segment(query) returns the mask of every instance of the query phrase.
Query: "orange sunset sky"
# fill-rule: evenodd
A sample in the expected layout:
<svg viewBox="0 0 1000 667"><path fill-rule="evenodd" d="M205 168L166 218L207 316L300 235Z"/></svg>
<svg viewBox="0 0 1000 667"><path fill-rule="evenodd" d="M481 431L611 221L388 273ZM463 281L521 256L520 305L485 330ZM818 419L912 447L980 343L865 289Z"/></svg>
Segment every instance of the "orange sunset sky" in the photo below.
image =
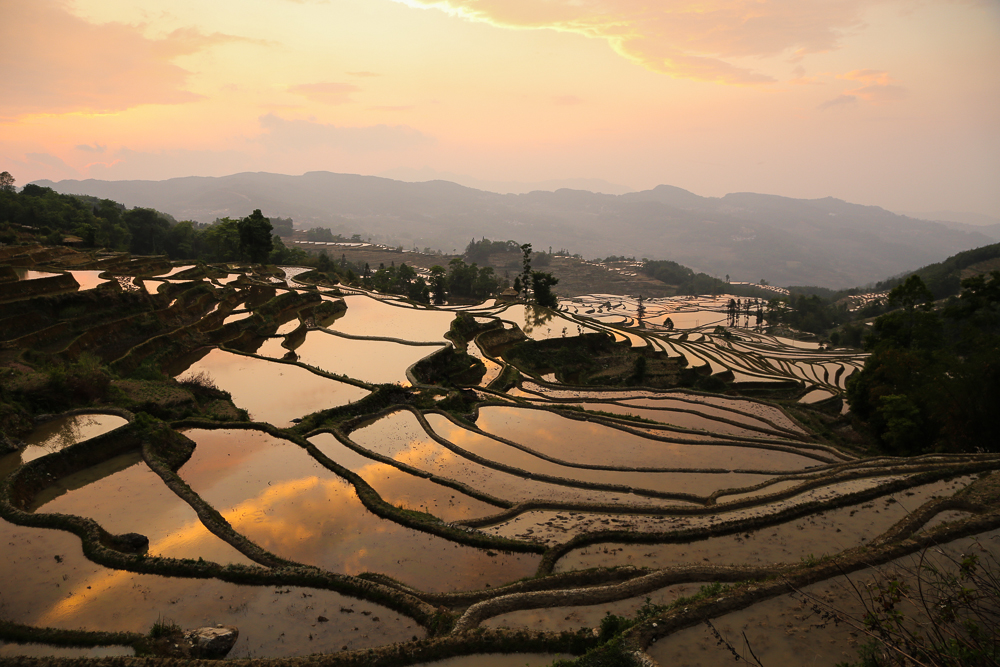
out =
<svg viewBox="0 0 1000 667"><path fill-rule="evenodd" d="M256 171L296 174L316 170L369 174L460 174L492 182L595 178L641 190L666 182L708 197L744 190L807 198L830 196L905 212L968 211L1000 217L1000 2L994 0L156 0L0 0L3 85L0 101L0 170L10 171L21 185L39 178L150 179Z"/></svg>

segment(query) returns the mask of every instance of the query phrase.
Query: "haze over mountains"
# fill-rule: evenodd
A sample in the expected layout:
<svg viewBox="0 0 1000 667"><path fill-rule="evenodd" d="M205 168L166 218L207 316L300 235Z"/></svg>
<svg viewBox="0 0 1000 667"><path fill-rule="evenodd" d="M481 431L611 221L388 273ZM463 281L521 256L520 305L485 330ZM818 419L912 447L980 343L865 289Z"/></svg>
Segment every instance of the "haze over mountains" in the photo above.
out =
<svg viewBox="0 0 1000 667"><path fill-rule="evenodd" d="M293 217L297 227L325 226L344 234L379 235L403 246L461 251L472 237L531 242L536 249L565 248L589 258L620 255L672 260L718 277L730 275L733 280L765 280L777 285L815 285L834 288L862 285L943 259L955 253L994 242L993 229L933 222L897 215L878 207L857 205L832 198L808 200L750 193L735 193L719 198L701 196L665 184L648 191L611 194L566 189L503 195L440 180L412 183L371 176L317 172L294 176L258 172L219 177L189 177L158 181L35 181L62 193L91 195L114 200L129 206L151 207L183 220L210 222L221 216L243 217L259 207L267 216Z"/></svg>

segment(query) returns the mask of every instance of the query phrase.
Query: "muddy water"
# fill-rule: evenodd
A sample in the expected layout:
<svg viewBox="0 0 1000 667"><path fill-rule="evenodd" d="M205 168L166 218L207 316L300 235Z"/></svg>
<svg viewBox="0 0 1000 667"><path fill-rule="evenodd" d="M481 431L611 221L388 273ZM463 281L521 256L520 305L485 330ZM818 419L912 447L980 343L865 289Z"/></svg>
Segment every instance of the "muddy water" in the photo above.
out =
<svg viewBox="0 0 1000 667"><path fill-rule="evenodd" d="M25 463L62 449L76 443L101 435L127 423L127 419L114 415L96 414L60 417L44 423L35 428L29 436L25 438L26 447L20 452L20 460Z"/></svg>
<svg viewBox="0 0 1000 667"><path fill-rule="evenodd" d="M544 500L563 503L602 503L619 504L630 502L637 504L679 504L675 501L665 501L633 496L627 493L584 489L530 479L491 468L469 460L444 447L429 437L410 412L397 412L351 433L351 437L356 443L370 450L427 472L457 481L497 498L515 503L533 500Z"/></svg>
<svg viewBox="0 0 1000 667"><path fill-rule="evenodd" d="M171 578L106 569L85 559L78 537L61 531L18 527L0 521L0 571L17 574L19 585L0 587L0 605L5 619L18 623L67 629L147 632L158 619L166 618L185 628L219 624L236 625L241 635L230 657L264 657L307 654L313 652L372 647L424 636L424 631L414 621L384 607L331 592L307 589L242 586L214 580ZM352 608L360 613L340 615L340 608ZM318 615L324 615L332 622L318 623Z"/></svg>
<svg viewBox="0 0 1000 667"><path fill-rule="evenodd" d="M747 654L744 647L743 632L761 665L801 665L811 667L832 667L840 663L858 662L858 646L867 642L867 637L847 623L824 622L823 611L833 608L859 621L866 612L857 591L865 590L867 583L877 579L884 582L886 576L898 577L916 589L916 581L912 574L919 566L919 553L895 560L890 564L807 586L801 591L765 600L748 608L727 614L712 621L722 636L743 654ZM733 656L702 623L660 639L647 648L647 653L660 665L683 667L711 667L733 663ZM952 558L961 553L988 551L995 555L1000 549L997 531L944 544L941 549ZM931 554L932 565L944 571L954 571L949 558ZM903 603L899 609L911 619L916 609Z"/></svg>
<svg viewBox="0 0 1000 667"><path fill-rule="evenodd" d="M381 572L424 590L457 590L495 586L533 574L541 557L533 554L503 555L467 547L375 517L360 503L352 486L322 467L297 445L255 431L189 430L184 433L199 444L194 454L178 474L238 530L264 548L288 559L342 573Z"/></svg>
<svg viewBox="0 0 1000 667"><path fill-rule="evenodd" d="M390 305L375 298L361 295L343 297L347 305L347 312L332 323L329 328L336 331L355 336L386 337L418 342L444 341L444 336L456 314L443 310L407 308Z"/></svg>
<svg viewBox="0 0 1000 667"><path fill-rule="evenodd" d="M765 470L784 471L799 470L819 464L816 460L795 454L754 448L718 445L686 445L654 441L597 423L578 421L540 410L501 406L489 406L481 409L477 424L482 430L530 447L541 453L573 463L622 467L687 468L719 468L735 470Z"/></svg>
<svg viewBox="0 0 1000 667"><path fill-rule="evenodd" d="M94 477L101 474L103 466L86 470L62 480L60 488L44 491L39 496L45 498L54 492L60 494L35 509L36 513L65 513L92 518L112 534L139 533L149 538L149 555L177 558L203 559L223 564L236 563L252 564L250 560L227 543L208 531L188 504L173 493L143 461L137 460L132 465L92 481ZM80 480L88 481L83 486L77 486Z"/></svg>
<svg viewBox="0 0 1000 667"><path fill-rule="evenodd" d="M601 566L622 565L657 568L690 563L708 563L714 565L764 565L772 563L794 563L810 556L832 555L869 541L883 533L933 496L950 495L970 482L971 477L959 480L937 482L882 497L866 503L823 512L775 526L737 535L710 538L686 544L637 545L633 544L599 544L572 551L557 562L556 571L569 571Z"/></svg>
<svg viewBox="0 0 1000 667"><path fill-rule="evenodd" d="M769 480L770 476L727 473L721 474L699 473L660 473L590 470L562 465L548 461L457 425L440 414L427 414L426 419L436 433L461 448L489 460L516 467L534 474L544 474L567 479L597 483L621 485L633 488L676 493L686 493L706 497L719 489L742 488ZM642 496L621 496L622 503L643 503ZM687 503L663 500L660 504L674 505Z"/></svg>
<svg viewBox="0 0 1000 667"><path fill-rule="evenodd" d="M634 616L645 604L647 600L656 605L666 605L674 602L680 597L685 597L697 593L703 584L699 583L687 583L667 587L643 595L598 605L555 607L540 609L520 610L500 615L486 620L481 625L489 627L523 628L535 631L548 632L576 631L580 628L591 628L600 627L601 619L608 613L621 616Z"/></svg>
<svg viewBox="0 0 1000 667"><path fill-rule="evenodd" d="M303 368L240 355L214 348L178 375L178 379L182 380L204 372L222 389L231 393L236 406L246 409L254 420L265 421L279 427L289 427L293 419L321 410L359 400L369 394L367 390L317 375Z"/></svg>
<svg viewBox="0 0 1000 667"><path fill-rule="evenodd" d="M310 438L320 451L333 460L358 474L368 482L385 501L393 505L428 513L448 521L493 515L502 509L469 496L449 487L445 487L430 480L410 474L392 466L369 459L342 444L331 434L325 433Z"/></svg>
<svg viewBox="0 0 1000 667"><path fill-rule="evenodd" d="M294 349L299 361L332 373L343 375L369 383L397 383L408 384L406 369L415 362L437 351L441 347L430 345L415 346L383 341L351 340L317 330L308 332L303 343ZM257 352L263 356L282 358L289 350L281 347L277 339L269 339Z"/></svg>

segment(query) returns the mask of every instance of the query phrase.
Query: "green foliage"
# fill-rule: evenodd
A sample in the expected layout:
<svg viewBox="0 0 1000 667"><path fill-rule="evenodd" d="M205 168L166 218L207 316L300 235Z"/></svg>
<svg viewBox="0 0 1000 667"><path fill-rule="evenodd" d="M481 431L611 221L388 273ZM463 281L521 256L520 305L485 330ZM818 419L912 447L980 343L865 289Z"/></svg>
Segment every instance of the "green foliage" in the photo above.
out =
<svg viewBox="0 0 1000 667"><path fill-rule="evenodd" d="M1000 242L958 253L942 262L926 266L914 272L926 286L935 299L939 299L958 294L963 286L963 282L960 277L962 270L977 263L1000 257ZM904 278L899 277L876 283L875 291L889 290L904 282Z"/></svg>
<svg viewBox="0 0 1000 667"><path fill-rule="evenodd" d="M251 215L240 220L237 226L239 238L239 245L241 254L246 257L253 263L262 263L266 261L273 247L273 229L269 219L263 216L260 209L255 209Z"/></svg>
<svg viewBox="0 0 1000 667"><path fill-rule="evenodd" d="M463 256L465 261L476 264L488 262L491 255L498 254L511 254L520 252L520 247L516 242L511 240L505 241L492 241L484 237L479 241L472 239L466 249Z"/></svg>
<svg viewBox="0 0 1000 667"><path fill-rule="evenodd" d="M889 302L903 306L878 318L864 346L872 352L863 369L848 379L847 393L853 412L867 423L883 448L893 453L908 454L934 450L967 451L983 448L995 451L998 447L993 432L992 414L1000 401L1000 272L993 272L989 280L982 276L963 281L964 290L960 298L951 300L940 312L931 309L931 295L918 277L913 276L892 290Z"/></svg>
<svg viewBox="0 0 1000 667"><path fill-rule="evenodd" d="M177 624L169 619L159 616L150 629L148 636L152 639L157 639L169 637L181 632L182 628Z"/></svg>
<svg viewBox="0 0 1000 667"><path fill-rule="evenodd" d="M558 279L553 277L550 273L546 273L539 271L532 271L531 276L532 290L534 297L535 303L540 306L548 308L556 308L558 304L557 297L550 289L558 283Z"/></svg>

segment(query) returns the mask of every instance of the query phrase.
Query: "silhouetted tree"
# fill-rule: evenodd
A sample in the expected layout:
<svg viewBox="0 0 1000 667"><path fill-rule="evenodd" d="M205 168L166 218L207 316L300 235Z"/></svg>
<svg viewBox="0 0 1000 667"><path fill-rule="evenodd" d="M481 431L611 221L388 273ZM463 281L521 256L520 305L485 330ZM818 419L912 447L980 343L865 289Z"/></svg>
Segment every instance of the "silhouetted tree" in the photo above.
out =
<svg viewBox="0 0 1000 667"><path fill-rule="evenodd" d="M256 208L251 215L241 220L238 224L239 241L241 253L248 257L252 263L262 263L266 261L273 247L272 226L269 219L263 216L260 210Z"/></svg>

